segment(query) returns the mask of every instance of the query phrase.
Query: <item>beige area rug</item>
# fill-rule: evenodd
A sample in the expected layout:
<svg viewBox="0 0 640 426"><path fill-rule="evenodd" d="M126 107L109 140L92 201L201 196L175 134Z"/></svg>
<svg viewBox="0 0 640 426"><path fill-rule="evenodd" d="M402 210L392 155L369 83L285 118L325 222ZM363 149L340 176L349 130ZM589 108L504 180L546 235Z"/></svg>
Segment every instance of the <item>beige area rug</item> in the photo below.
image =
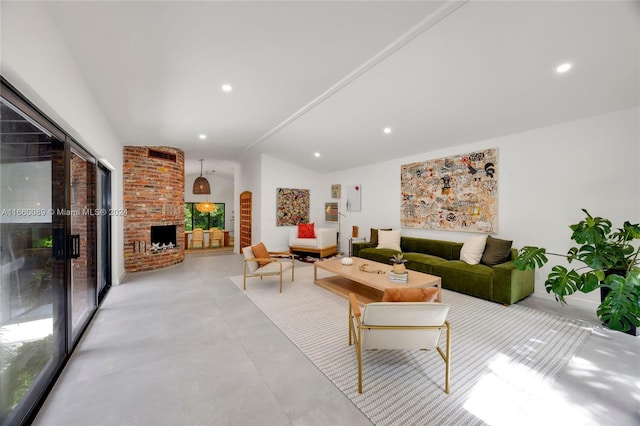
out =
<svg viewBox="0 0 640 426"><path fill-rule="evenodd" d="M368 351L363 354L363 394L357 393L357 364L354 348L348 345L348 304L346 300L313 284L313 267L296 268L295 284L285 277L283 293L278 293L278 277L248 278L246 294L303 353L376 425L443 425L498 424L510 425L571 424L580 423L580 407L568 412L563 396L554 394L549 388L591 331L589 324L556 316L515 304L508 307L443 289L443 302L452 305L448 318L452 326L451 394L444 394L444 364L436 351ZM231 278L242 289L242 276ZM319 277L331 275L319 270Z"/></svg>

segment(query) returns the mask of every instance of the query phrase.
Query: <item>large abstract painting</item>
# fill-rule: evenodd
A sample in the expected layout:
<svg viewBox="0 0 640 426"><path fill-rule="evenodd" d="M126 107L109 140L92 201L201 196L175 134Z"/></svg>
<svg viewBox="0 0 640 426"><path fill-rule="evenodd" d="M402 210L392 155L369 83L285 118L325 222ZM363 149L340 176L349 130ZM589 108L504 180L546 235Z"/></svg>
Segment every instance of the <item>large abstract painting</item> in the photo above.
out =
<svg viewBox="0 0 640 426"><path fill-rule="evenodd" d="M488 233L497 232L498 165L497 148L493 148L470 153L403 165L401 169L401 190L402 194L401 211L401 225L406 228L413 228Z"/></svg>
<svg viewBox="0 0 640 426"><path fill-rule="evenodd" d="M309 211L310 199L309 190L305 189L297 189L277 188L277 226L287 226L296 225L300 223L309 223Z"/></svg>

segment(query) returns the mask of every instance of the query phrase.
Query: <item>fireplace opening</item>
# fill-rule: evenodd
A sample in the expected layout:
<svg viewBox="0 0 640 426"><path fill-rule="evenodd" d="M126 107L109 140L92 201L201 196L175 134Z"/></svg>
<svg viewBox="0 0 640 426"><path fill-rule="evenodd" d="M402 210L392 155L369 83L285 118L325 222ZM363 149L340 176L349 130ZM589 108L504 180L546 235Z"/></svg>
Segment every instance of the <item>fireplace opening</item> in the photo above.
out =
<svg viewBox="0 0 640 426"><path fill-rule="evenodd" d="M176 229L176 225L163 225L161 226L151 226L151 251L154 252L162 251L175 248L177 241Z"/></svg>

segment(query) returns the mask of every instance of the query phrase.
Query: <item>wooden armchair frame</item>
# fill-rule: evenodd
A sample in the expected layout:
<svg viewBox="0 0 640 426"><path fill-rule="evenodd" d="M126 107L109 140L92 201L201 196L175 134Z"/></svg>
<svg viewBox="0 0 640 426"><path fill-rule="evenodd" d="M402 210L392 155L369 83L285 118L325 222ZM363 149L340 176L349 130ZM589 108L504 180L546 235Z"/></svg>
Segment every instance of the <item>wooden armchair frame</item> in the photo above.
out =
<svg viewBox="0 0 640 426"><path fill-rule="evenodd" d="M291 259L291 280L294 281L294 255L287 252L273 252L269 251L269 258L244 258L244 280L243 285L246 292L246 282L249 277L259 277L262 279L263 276L274 276L279 275L280 279L279 287L282 294L283 272L289 269L286 265L278 259ZM268 261L269 263L250 272L250 262L258 262L261 261Z"/></svg>

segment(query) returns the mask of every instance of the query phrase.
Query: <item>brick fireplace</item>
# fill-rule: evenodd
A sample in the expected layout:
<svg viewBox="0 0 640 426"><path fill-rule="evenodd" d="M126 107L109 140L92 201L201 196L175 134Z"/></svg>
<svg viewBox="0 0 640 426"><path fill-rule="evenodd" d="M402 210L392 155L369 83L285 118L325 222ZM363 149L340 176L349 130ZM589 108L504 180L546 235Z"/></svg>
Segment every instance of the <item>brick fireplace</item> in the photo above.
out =
<svg viewBox="0 0 640 426"><path fill-rule="evenodd" d="M184 153L179 149L161 146L125 146L123 150L123 170L124 206L127 212L124 218L124 251L125 271L136 272L163 268L182 262L184 258ZM152 241L152 234L156 241Z"/></svg>

